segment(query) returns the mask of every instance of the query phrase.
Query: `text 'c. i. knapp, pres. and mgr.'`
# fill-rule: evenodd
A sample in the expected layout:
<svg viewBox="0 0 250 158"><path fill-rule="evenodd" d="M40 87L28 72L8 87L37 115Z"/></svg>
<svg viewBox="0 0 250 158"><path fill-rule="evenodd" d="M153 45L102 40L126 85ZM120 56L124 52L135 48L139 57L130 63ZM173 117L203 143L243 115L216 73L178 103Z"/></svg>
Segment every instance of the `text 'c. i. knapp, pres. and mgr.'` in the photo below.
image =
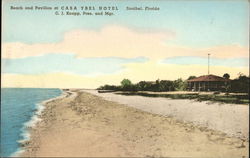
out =
<svg viewBox="0 0 250 158"><path fill-rule="evenodd" d="M52 6L54 7L50 6L10 6L10 9L13 10L37 11L54 11L54 15L70 15L74 16L89 15L103 15L110 16L115 15L115 11L116 13L119 9L118 6ZM138 11L142 10L149 11L154 11L159 10L159 7L128 7L128 6L124 8L124 10L129 11Z"/></svg>

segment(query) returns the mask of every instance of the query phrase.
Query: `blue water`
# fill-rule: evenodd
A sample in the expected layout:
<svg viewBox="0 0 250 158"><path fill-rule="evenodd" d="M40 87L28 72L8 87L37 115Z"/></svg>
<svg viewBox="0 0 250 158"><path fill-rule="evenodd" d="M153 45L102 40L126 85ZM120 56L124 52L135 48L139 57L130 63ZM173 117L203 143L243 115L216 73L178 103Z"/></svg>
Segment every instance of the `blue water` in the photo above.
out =
<svg viewBox="0 0 250 158"><path fill-rule="evenodd" d="M27 139L27 130L24 126L33 118L36 113L37 115L37 110L39 107L39 103L46 100L59 96L63 92L59 89L47 89L25 88L1 88L1 138L0 142L1 146L0 155L3 156L10 156L16 152L20 149L18 141ZM41 108L41 103L40 106Z"/></svg>

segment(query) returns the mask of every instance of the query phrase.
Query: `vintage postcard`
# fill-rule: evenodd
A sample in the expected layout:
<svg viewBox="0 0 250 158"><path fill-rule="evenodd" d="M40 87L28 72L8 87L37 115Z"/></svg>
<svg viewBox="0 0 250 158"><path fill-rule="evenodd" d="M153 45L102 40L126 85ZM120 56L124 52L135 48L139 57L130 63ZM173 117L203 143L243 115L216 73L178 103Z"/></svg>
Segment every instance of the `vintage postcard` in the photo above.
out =
<svg viewBox="0 0 250 158"><path fill-rule="evenodd" d="M244 0L89 0L2 0L1 85L1 157L160 157L249 157L249 1Z"/></svg>

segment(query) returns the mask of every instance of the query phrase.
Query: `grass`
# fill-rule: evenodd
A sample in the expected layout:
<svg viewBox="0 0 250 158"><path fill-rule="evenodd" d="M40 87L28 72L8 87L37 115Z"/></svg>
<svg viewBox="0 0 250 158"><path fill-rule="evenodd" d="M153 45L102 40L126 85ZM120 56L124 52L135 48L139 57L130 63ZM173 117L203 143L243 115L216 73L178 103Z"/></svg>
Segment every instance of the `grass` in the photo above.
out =
<svg viewBox="0 0 250 158"><path fill-rule="evenodd" d="M128 95L136 95L150 97L162 97L174 99L190 99L200 101L210 101L224 103L241 104L249 104L249 95L245 94L247 95L226 95L208 94L202 94L202 95L197 93L195 94L152 94L141 92L120 92L115 94Z"/></svg>

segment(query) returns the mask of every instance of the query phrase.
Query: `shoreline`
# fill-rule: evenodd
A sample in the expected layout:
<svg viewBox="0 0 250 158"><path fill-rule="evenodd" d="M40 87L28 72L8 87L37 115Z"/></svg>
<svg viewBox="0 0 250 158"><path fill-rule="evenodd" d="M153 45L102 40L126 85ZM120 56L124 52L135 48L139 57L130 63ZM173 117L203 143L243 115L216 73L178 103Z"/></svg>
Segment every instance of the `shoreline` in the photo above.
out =
<svg viewBox="0 0 250 158"><path fill-rule="evenodd" d="M237 104L216 103L209 101L198 101L186 99L172 99L168 98L158 97L134 96L126 96L115 93L99 93L94 90L81 90L84 92L88 92L92 94L103 98L107 100L117 102L123 104L127 106L136 108L141 110L160 115L173 117L182 122L187 123L191 123L195 125L203 128L207 128L225 133L230 136L237 137L243 139L249 140L249 110L248 106Z"/></svg>
<svg viewBox="0 0 250 158"><path fill-rule="evenodd" d="M95 156L93 157L113 156L117 157L124 156L178 156L214 156L215 153L219 158L223 155L247 156L249 154L247 149L249 143L233 137L229 137L220 132L203 128L199 128L193 124L183 123L173 118L150 113L116 103L105 100L98 96L78 90L72 90L66 95L48 102L44 105L45 107L41 115L42 120L37 123L36 126L30 129L31 139L23 144L25 152L17 156L31 157L38 156L69 156L73 157L78 156ZM86 151L82 151L82 148L86 148ZM218 153L221 149L223 153ZM142 130L144 132L137 132ZM93 143L92 145L87 143Z"/></svg>
<svg viewBox="0 0 250 158"><path fill-rule="evenodd" d="M36 117L40 120L38 120L30 126L26 126L27 130L26 132L29 134L29 139L27 139L19 141L20 145L19 150L14 153L10 156L13 157L28 157L26 156L22 156L29 152L28 148L37 148L33 146L34 144L31 146L30 145L32 141L35 142L37 138L36 131L39 130L41 122L45 120L46 118L43 114L47 113L48 104L55 102L55 101L64 99L70 97L75 97L74 95L76 94L75 89L59 89L62 91L61 95L58 96L47 100L45 100L40 103L37 103L43 107L41 111L39 111L39 115L35 114L27 123L31 121L33 117ZM30 150L33 151L33 149ZM30 157L32 156L27 156Z"/></svg>
<svg viewBox="0 0 250 158"><path fill-rule="evenodd" d="M61 90L61 94L59 96L45 100L41 102L35 104L36 108L36 110L33 116L28 121L23 123L23 126L21 130L23 132L21 133L22 137L24 138L16 141L19 143L19 148L15 152L10 155L10 157L18 157L23 153L25 152L25 148L24 150L23 147L29 140L30 142L31 136L31 132L42 119L40 116L43 111L45 110L46 106L46 104L52 101L66 97L68 94L63 89L59 89Z"/></svg>

